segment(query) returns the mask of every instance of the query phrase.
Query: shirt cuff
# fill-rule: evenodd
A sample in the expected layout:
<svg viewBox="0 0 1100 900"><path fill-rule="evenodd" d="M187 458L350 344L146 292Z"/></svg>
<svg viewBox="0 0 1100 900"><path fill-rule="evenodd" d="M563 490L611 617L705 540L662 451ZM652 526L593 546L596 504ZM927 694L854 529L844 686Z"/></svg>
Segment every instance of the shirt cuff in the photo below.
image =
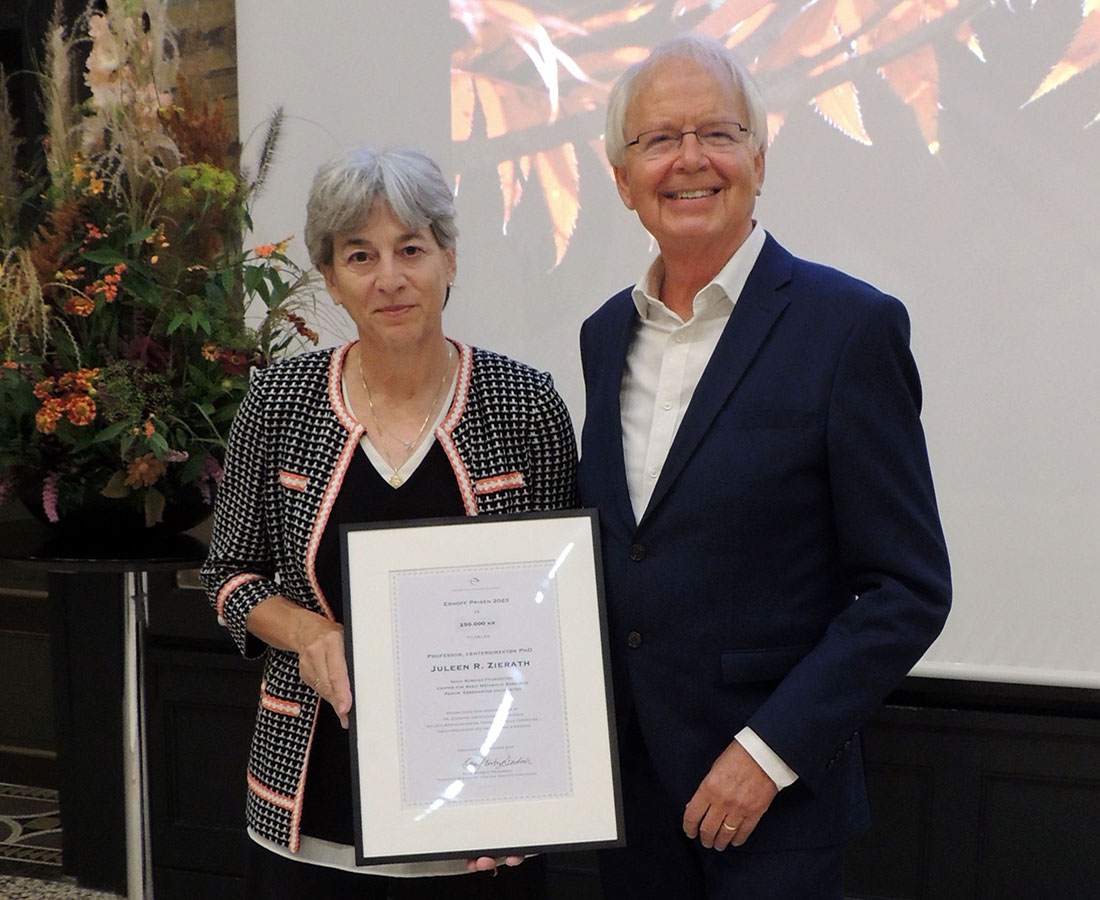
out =
<svg viewBox="0 0 1100 900"><path fill-rule="evenodd" d="M776 785L779 790L789 786L798 779L798 775L750 728L745 727L737 734L735 739L746 751Z"/></svg>

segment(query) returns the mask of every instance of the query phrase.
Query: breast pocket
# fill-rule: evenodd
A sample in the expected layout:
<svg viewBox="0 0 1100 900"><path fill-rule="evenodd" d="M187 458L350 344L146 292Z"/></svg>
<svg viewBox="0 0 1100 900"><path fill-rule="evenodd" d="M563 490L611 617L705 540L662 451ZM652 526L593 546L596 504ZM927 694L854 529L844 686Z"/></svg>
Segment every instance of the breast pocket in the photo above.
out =
<svg viewBox="0 0 1100 900"><path fill-rule="evenodd" d="M479 514L495 514L523 512L527 510L529 493L523 473L519 471L514 471L480 479L473 483L477 509Z"/></svg>
<svg viewBox="0 0 1100 900"><path fill-rule="evenodd" d="M309 483L309 477L304 475L292 472L284 469L279 469L278 478L280 485L292 491L299 492L305 492Z"/></svg>
<svg viewBox="0 0 1100 900"><path fill-rule="evenodd" d="M515 471L476 480L473 485L475 494L480 497L487 496L503 491L512 490L524 487L525 483L523 473L519 471Z"/></svg>

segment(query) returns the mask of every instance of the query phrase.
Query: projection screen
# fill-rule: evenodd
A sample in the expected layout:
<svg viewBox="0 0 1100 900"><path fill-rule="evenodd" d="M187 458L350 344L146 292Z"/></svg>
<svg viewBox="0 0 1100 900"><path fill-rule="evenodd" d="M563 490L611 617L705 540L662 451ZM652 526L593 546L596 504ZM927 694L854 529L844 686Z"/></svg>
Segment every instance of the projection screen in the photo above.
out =
<svg viewBox="0 0 1100 900"><path fill-rule="evenodd" d="M603 102L613 78L663 36L694 29L725 40L752 65L771 113L767 173L757 219L794 253L844 269L903 299L911 313L914 351L924 382L924 421L954 572L956 602L945 632L914 671L917 675L1100 688L1100 413L1100 376L1094 346L1100 333L1100 121L1100 11L1096 3L1043 0L683 0L679 2L451 0L237 0L241 128L246 160L254 159L268 115L281 106L287 117L273 175L255 210L256 243L295 235L289 253L305 262L301 241L307 185L318 163L352 143L413 144L430 152L454 181L459 212L458 277L444 324L453 337L504 352L552 372L579 425L584 406L576 339L581 321L613 292L637 279L656 249L617 195L602 153ZM327 311L322 342L341 343L353 330Z"/></svg>

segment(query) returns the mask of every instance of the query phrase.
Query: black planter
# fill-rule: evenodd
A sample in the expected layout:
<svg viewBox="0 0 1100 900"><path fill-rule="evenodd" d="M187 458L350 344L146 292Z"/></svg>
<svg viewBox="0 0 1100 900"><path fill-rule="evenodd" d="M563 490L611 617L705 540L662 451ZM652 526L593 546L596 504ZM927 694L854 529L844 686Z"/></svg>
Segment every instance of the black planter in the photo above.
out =
<svg viewBox="0 0 1100 900"><path fill-rule="evenodd" d="M58 534L68 537L83 536L96 541L111 541L127 538L156 538L188 531L208 519L213 511L213 503L207 503L198 489L193 487L180 489L166 505L161 522L146 527L144 510L130 498L114 499L95 494L77 508L59 511L59 521L51 522L43 509L41 483L25 484L19 494L30 515Z"/></svg>

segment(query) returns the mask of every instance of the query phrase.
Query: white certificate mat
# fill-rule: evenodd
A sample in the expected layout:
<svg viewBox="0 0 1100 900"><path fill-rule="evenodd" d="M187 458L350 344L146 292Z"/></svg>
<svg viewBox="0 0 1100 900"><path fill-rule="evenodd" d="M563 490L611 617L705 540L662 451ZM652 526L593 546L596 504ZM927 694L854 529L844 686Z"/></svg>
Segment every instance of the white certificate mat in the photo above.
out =
<svg viewBox="0 0 1100 900"><path fill-rule="evenodd" d="M351 726L357 861L361 864L614 846L622 844L621 810L595 510L509 516L453 518L342 527L345 574L345 632L354 699Z"/></svg>

